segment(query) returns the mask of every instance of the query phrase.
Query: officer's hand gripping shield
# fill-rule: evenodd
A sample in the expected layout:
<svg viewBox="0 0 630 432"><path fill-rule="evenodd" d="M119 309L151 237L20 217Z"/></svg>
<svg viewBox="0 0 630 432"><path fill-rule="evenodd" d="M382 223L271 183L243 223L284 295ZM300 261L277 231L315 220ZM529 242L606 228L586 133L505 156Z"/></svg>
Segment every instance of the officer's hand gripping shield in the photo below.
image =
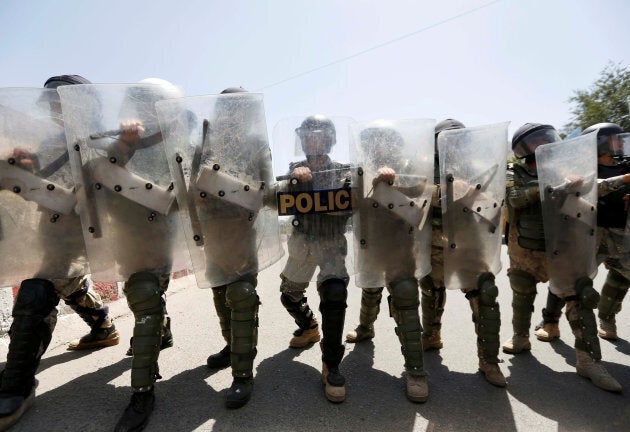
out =
<svg viewBox="0 0 630 432"><path fill-rule="evenodd" d="M166 142L168 162L175 181L175 188L183 214L186 237L199 287L214 287L231 283L246 275L256 274L279 260L283 254L279 234L277 215L273 204L275 200L270 154L262 94L232 93L187 98L158 102L157 109L160 123Z"/></svg>
<svg viewBox="0 0 630 432"><path fill-rule="evenodd" d="M433 155L435 120L396 120L353 123L350 128L351 147L354 164L358 167L353 182L357 187L353 222L356 280L359 287L377 287L386 286L395 280L412 277L421 278L431 271L430 256L431 226L427 223L434 186L433 181L434 159ZM382 175L385 170L389 175Z"/></svg>
<svg viewBox="0 0 630 432"><path fill-rule="evenodd" d="M341 117L310 116L282 119L273 129L274 171L276 175L277 208L282 232L287 234L288 259L282 274L293 282L307 283L313 280L322 281L328 279L346 279L354 272L353 254L348 252L348 242L352 248L350 223L354 206L354 196L353 171L357 170L350 162L348 127L352 119ZM317 127L310 131L304 129L310 118L325 119L322 123L328 128ZM297 176L298 171L310 173L305 177Z"/></svg>
<svg viewBox="0 0 630 432"><path fill-rule="evenodd" d="M557 295L574 295L575 282L582 277L595 277L597 268L595 254L596 239L597 165L597 149L595 133L539 147L535 151L543 211L546 248L550 281L550 290Z"/></svg>
<svg viewBox="0 0 630 432"><path fill-rule="evenodd" d="M468 289L476 286L479 276L483 273L497 274L501 268L500 254L507 159L507 132L508 122L490 125L445 131L438 136L438 145L440 164L441 203L446 241L444 245L445 275L445 286L449 289Z"/></svg>
<svg viewBox="0 0 630 432"><path fill-rule="evenodd" d="M153 84L65 85L58 89L65 117L70 159L77 186L82 227L95 281L126 280L131 274L143 271L165 274L190 267L173 186L166 158L163 140L154 106L155 102L169 96L161 86Z"/></svg>
<svg viewBox="0 0 630 432"><path fill-rule="evenodd" d="M76 199L74 191L74 183L68 161L68 153L58 95L55 90L30 88L0 88L0 256L0 282L3 286L17 284L22 280L35 277L48 279L73 277L89 273L85 247L79 224L79 216L75 213Z"/></svg>

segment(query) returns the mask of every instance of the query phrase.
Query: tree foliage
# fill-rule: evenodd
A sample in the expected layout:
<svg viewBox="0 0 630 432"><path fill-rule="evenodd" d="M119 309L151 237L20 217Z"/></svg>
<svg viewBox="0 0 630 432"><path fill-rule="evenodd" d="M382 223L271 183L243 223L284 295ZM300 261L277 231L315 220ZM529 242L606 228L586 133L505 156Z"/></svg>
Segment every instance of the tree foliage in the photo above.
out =
<svg viewBox="0 0 630 432"><path fill-rule="evenodd" d="M630 119L628 101L630 94L630 70L623 65L610 62L600 73L599 77L588 90L575 90L569 101L573 106L571 110L572 121L565 126L564 130L569 132L578 127L584 129L596 123L611 122L618 124L626 131L630 131Z"/></svg>

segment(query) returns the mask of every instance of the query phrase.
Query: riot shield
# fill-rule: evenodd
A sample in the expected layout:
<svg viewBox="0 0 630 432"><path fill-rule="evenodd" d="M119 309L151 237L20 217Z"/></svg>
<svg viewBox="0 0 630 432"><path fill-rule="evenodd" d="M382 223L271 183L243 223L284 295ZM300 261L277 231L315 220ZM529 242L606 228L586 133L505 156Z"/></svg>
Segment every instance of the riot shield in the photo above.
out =
<svg viewBox="0 0 630 432"><path fill-rule="evenodd" d="M351 150L354 164L358 167L353 182L357 187L353 224L355 255L356 285L362 287L382 287L402 278L411 277L421 278L431 271L430 253L431 225L426 223L431 208L430 203L434 188L433 178L434 160L433 153L435 120L380 120L379 121L354 123L350 127Z"/></svg>
<svg viewBox="0 0 630 432"><path fill-rule="evenodd" d="M557 295L570 295L575 293L574 289L576 280L581 277L594 277L597 271L596 258L596 235L597 171L596 134L588 134L579 137L538 147L535 152L543 211L546 248L550 281L550 290Z"/></svg>
<svg viewBox="0 0 630 432"><path fill-rule="evenodd" d="M271 162L262 94L233 93L162 101L157 104L158 115L165 139L169 165L175 182L175 189L184 216L186 237L199 287L214 287L231 283L248 274L256 274L279 260L284 252L280 242L278 222L274 206L275 200Z"/></svg>
<svg viewBox="0 0 630 432"><path fill-rule="evenodd" d="M89 273L87 258L78 216L75 212L76 201L58 95L56 90L29 88L2 88L0 92L0 257L0 286L19 284L22 280L35 277L49 279L74 277Z"/></svg>
<svg viewBox="0 0 630 432"><path fill-rule="evenodd" d="M288 258L282 274L291 282L307 283L314 279L320 282L329 279L347 279L354 271L352 253L348 254L348 243L353 244L349 224L352 216L354 188L352 177L353 166L349 162L348 126L352 120L348 118L317 116L297 117L281 120L273 129L274 171L277 175L277 208L282 231L287 233L287 244ZM305 177L295 175L299 171L308 173Z"/></svg>
<svg viewBox="0 0 630 432"><path fill-rule="evenodd" d="M440 163L440 175L441 201L445 235L447 242L444 247L445 286L449 289L469 289L475 287L481 274L489 272L495 275L501 270L500 254L505 188L505 178L507 162L507 122L492 125L444 131L438 136L438 147Z"/></svg>
<svg viewBox="0 0 630 432"><path fill-rule="evenodd" d="M125 84L121 85L84 85L66 86L58 88L64 113L70 160L77 187L82 227L94 281L123 281L135 272L148 271L163 274L189 268L189 261L163 142L154 106L155 102L171 95L161 86L153 84Z"/></svg>

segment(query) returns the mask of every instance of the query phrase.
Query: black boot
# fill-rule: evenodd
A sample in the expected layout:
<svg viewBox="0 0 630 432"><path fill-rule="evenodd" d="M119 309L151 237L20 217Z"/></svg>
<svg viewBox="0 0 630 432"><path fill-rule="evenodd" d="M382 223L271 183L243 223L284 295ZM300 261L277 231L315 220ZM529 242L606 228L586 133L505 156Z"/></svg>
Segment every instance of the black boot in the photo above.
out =
<svg viewBox="0 0 630 432"><path fill-rule="evenodd" d="M116 426L115 428L115 432L131 432L144 430L149 420L151 414L154 408L155 398L154 393L154 389L153 389L143 392L136 392L132 394L130 402Z"/></svg>
<svg viewBox="0 0 630 432"><path fill-rule="evenodd" d="M227 395L226 402L226 407L232 409L240 408L246 404L250 399L253 388L254 379L251 377L245 378L235 377Z"/></svg>
<svg viewBox="0 0 630 432"><path fill-rule="evenodd" d="M231 365L230 347L231 346L227 345L217 353L209 356L207 359L207 367L214 369L221 369L227 367Z"/></svg>

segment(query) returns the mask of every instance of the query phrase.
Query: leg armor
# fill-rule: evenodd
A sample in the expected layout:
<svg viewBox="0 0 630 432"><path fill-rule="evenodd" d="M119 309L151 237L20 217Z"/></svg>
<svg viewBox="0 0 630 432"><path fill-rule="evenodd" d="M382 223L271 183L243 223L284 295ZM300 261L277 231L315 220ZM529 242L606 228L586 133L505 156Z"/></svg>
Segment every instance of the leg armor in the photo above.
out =
<svg viewBox="0 0 630 432"><path fill-rule="evenodd" d="M546 306L542 312L543 318L543 322L540 326L545 323L558 323L559 319L562 314L562 309L565 305L565 300L557 296L550 291L548 291L547 296Z"/></svg>
<svg viewBox="0 0 630 432"><path fill-rule="evenodd" d="M99 329L108 317L108 306L103 306L99 294L90 290L90 284L86 282L80 285L79 289L71 294L64 298L65 303L73 309L86 323L92 331ZM98 304L102 306L99 307L92 307Z"/></svg>
<svg viewBox="0 0 630 432"><path fill-rule="evenodd" d="M302 330L308 329L311 325L312 320L314 319L314 315L307 302L307 298L303 296L303 293L299 292L301 298L296 300L297 295L283 292L281 295L281 302L285 308L294 319L299 328Z"/></svg>
<svg viewBox="0 0 630 432"><path fill-rule="evenodd" d="M481 359L488 363L499 363L498 355L499 347L500 314L499 305L496 300L498 293L498 289L494 282L494 276L490 273L484 273L479 277L477 290L467 293L466 296L469 299L473 313L473 319L477 336L478 354Z"/></svg>
<svg viewBox="0 0 630 432"><path fill-rule="evenodd" d="M601 291L601 297L598 306L598 317L603 320L610 321L614 319L616 314L621 310L623 300L628 291L630 285L630 281L614 270L610 270Z"/></svg>
<svg viewBox="0 0 630 432"><path fill-rule="evenodd" d="M258 324L258 308L260 303L255 289L256 283L256 278L251 278L254 280L239 280L228 285L226 293L227 305L231 311L230 319L231 321L231 357L232 373L235 378L251 378L253 374L253 362L257 352L256 348L257 344Z"/></svg>
<svg viewBox="0 0 630 432"><path fill-rule="evenodd" d="M34 387L34 377L41 358L48 346L52 337L51 318L56 317L56 309L59 299L51 282L43 279L29 279L22 282L12 313L14 319L10 329L10 341L5 368L1 376L0 411L0 418L9 416L18 410L32 391Z"/></svg>
<svg viewBox="0 0 630 432"><path fill-rule="evenodd" d="M161 341L161 336L164 313L164 309L161 297L161 291L158 276L148 272L133 273L123 288L129 306L135 317L135 323L133 333L133 353L131 379L131 385L134 391L147 391L152 388L155 380L159 378L158 359Z"/></svg>
<svg viewBox="0 0 630 432"><path fill-rule="evenodd" d="M421 327L418 308L420 303L419 296L418 281L414 278L407 278L395 282L391 284L390 308L391 314L394 318L397 325L395 331L399 338L401 346L401 350L405 360L405 368L410 375L421 376L426 375L423 365L422 326Z"/></svg>
<svg viewBox="0 0 630 432"><path fill-rule="evenodd" d="M337 368L339 365L343 356L344 350L342 343L342 339L345 316L345 312L347 305L347 287L345 282L340 279L328 279L322 283L318 290L321 298L319 309L322 315L322 325L323 339L321 344L322 350L322 360L330 368Z"/></svg>
<svg viewBox="0 0 630 432"><path fill-rule="evenodd" d="M575 336L575 346L576 350L587 352L593 360L601 360L601 351L599 341L597 334L597 326L594 311L599 301L599 295L593 287L592 280L586 277L582 277L576 281L575 289L576 295L566 298L566 302L567 306L566 315L572 330Z"/></svg>
<svg viewBox="0 0 630 432"><path fill-rule="evenodd" d="M529 331L531 323L531 318L534 307L534 302L536 295L536 280L530 273L517 269L511 269L509 276L510 283L513 293L512 305L513 313L513 318L512 322L514 335L521 336L529 336Z"/></svg>
<svg viewBox="0 0 630 432"><path fill-rule="evenodd" d="M366 288L362 290L361 304L360 311L360 326L369 330L373 329L373 325L380 311L380 306L383 288Z"/></svg>
<svg viewBox="0 0 630 432"><path fill-rule="evenodd" d="M222 335L227 344L230 345L231 341L231 311L227 304L226 291L227 293L227 287L226 285L212 288L214 305L218 316Z"/></svg>
<svg viewBox="0 0 630 432"><path fill-rule="evenodd" d="M431 277L428 275L421 279L420 284L422 291L421 305L422 307L422 325L426 335L431 335L441 330L441 318L443 314L446 297L446 291L444 287L436 287Z"/></svg>

